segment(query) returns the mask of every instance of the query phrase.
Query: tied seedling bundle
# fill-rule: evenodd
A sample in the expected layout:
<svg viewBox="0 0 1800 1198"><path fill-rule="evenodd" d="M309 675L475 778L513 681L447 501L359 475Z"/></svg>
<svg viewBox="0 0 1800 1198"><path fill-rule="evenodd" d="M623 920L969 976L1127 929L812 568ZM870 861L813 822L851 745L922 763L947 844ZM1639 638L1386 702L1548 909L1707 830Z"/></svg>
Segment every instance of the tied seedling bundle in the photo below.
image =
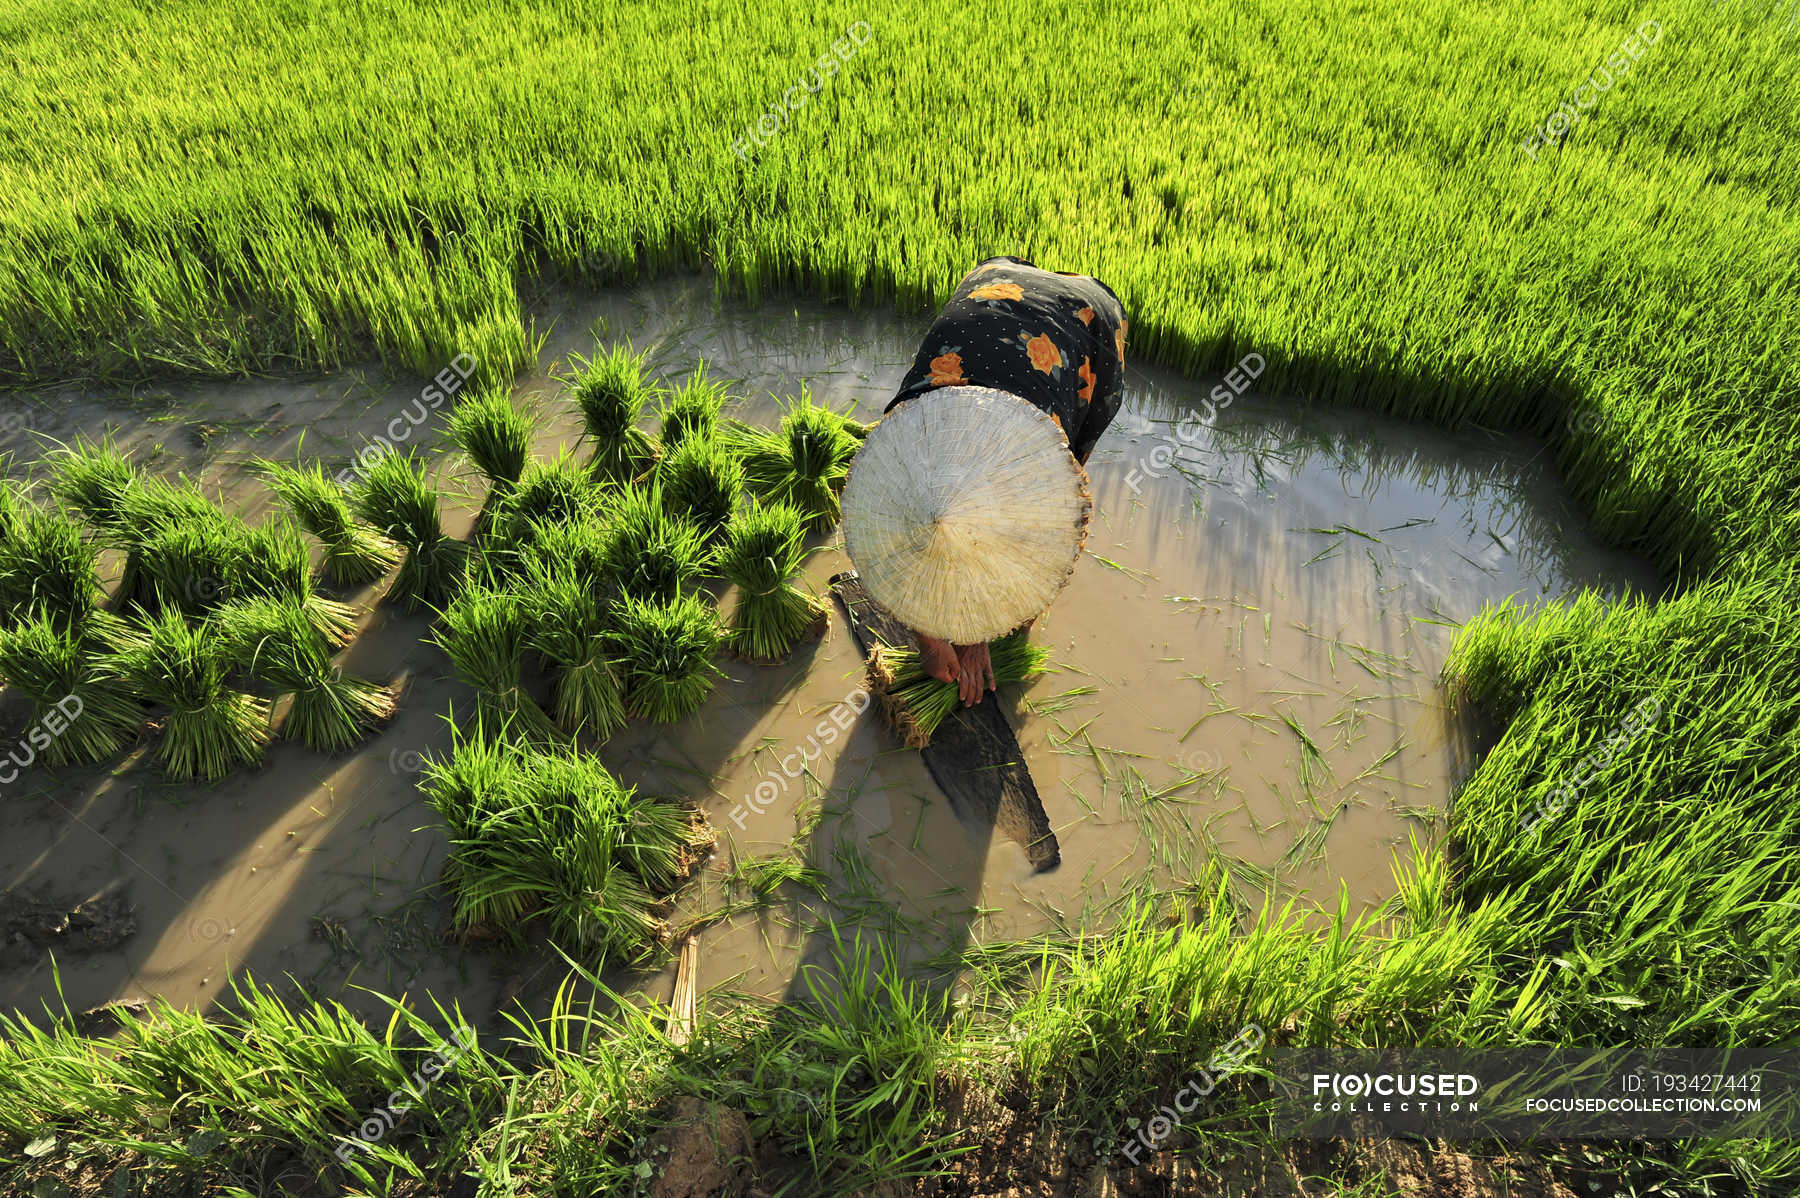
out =
<svg viewBox="0 0 1800 1198"><path fill-rule="evenodd" d="M444 875L456 898L456 924L465 931L491 933L515 945L522 944L530 921L544 919L551 937L573 947L621 960L639 959L654 945L663 927L653 910L658 900L687 877L715 839L698 814L672 800L636 797L591 756L568 747L542 751L483 735L479 723L470 739L459 739L449 760L428 760L420 788L446 825L451 848Z"/></svg>
<svg viewBox="0 0 1800 1198"><path fill-rule="evenodd" d="M686 595L665 603L652 603L626 595L615 610L614 652L624 671L629 712L657 722L675 722L700 708L712 690L718 670L711 661L721 635L714 609L696 595Z"/></svg>
<svg viewBox="0 0 1800 1198"><path fill-rule="evenodd" d="M133 691L108 658L91 653L78 634L41 614L14 626L0 629L0 678L32 701L31 727L44 729L51 737L41 748L46 760L53 765L104 760L136 737L145 715Z"/></svg>
<svg viewBox="0 0 1800 1198"><path fill-rule="evenodd" d="M601 513L605 506L602 490L570 451L564 450L548 462L531 462L523 472L516 487L495 508L493 527L509 572L518 555L525 553L546 528L591 518Z"/></svg>
<svg viewBox="0 0 1800 1198"><path fill-rule="evenodd" d="M805 389L774 432L733 422L728 424L720 439L742 459L748 488L770 499L791 503L806 517L806 532L825 532L837 523L840 513L840 498L850 464L869 427L815 403Z"/></svg>
<svg viewBox="0 0 1800 1198"><path fill-rule="evenodd" d="M169 709L157 753L169 778L176 780L217 780L238 766L258 762L269 736L267 703L225 684L231 662L228 647L213 623L192 626L173 608L150 619L145 644L124 650L114 660L114 666L130 687L150 701Z"/></svg>
<svg viewBox="0 0 1800 1198"><path fill-rule="evenodd" d="M691 438L684 441L659 464L657 471L665 510L672 515L686 518L702 533L708 545L716 545L724 536L743 490L743 467L729 452L714 441Z"/></svg>
<svg viewBox="0 0 1800 1198"><path fill-rule="evenodd" d="M869 655L865 671L869 689L881 702L890 724L909 748L927 748L935 731L960 703L958 683L941 681L926 673L916 650L877 646ZM1047 670L1048 651L1028 641L1026 631L1017 631L997 639L990 644L990 657L996 684L1024 681Z"/></svg>
<svg viewBox="0 0 1800 1198"><path fill-rule="evenodd" d="M615 346L594 361L571 354L574 369L564 382L581 413L586 437L594 446L590 467L598 478L617 483L639 478L656 461L656 449L648 435L636 426L656 389L643 377L643 355L634 355L628 345Z"/></svg>
<svg viewBox="0 0 1800 1198"><path fill-rule="evenodd" d="M390 718L396 707L390 689L344 674L332 663L330 647L310 620L303 605L293 598L258 597L227 604L213 618L234 662L253 678L266 682L278 693L292 696L283 730L286 736L319 751L336 752L350 747Z"/></svg>
<svg viewBox="0 0 1800 1198"><path fill-rule="evenodd" d="M599 577L604 588L615 598L631 597L660 604L673 601L704 573L711 562L703 534L690 521L672 517L666 513L659 489L632 488L622 493L614 506L605 535L602 566Z"/></svg>
<svg viewBox="0 0 1800 1198"><path fill-rule="evenodd" d="M59 514L17 504L8 512L4 537L0 537L0 612L10 624L42 616L60 631L78 631L89 626L99 585L95 546L86 540L75 526Z"/></svg>
<svg viewBox="0 0 1800 1198"><path fill-rule="evenodd" d="M798 574L808 555L801 514L789 504L777 503L752 506L733 521L719 561L720 572L738 588L736 606L726 640L735 653L754 661L769 662L783 658L803 636L821 637L827 625L827 609L821 600L792 586L789 580Z"/></svg>
<svg viewBox="0 0 1800 1198"><path fill-rule="evenodd" d="M319 541L324 549L322 569L325 578L336 586L360 586L380 578L400 560L400 548L352 515L348 498L336 482L326 476L320 463L294 466L265 461L258 467L271 491L286 506L298 524Z"/></svg>
<svg viewBox="0 0 1800 1198"><path fill-rule="evenodd" d="M538 743L559 744L562 738L553 722L524 690L523 681L529 615L519 596L512 591L485 585L469 585L443 612L433 637L461 678L476 690L478 714L485 724Z"/></svg>
<svg viewBox="0 0 1800 1198"><path fill-rule="evenodd" d="M623 680L609 656L611 641L610 602L597 590L595 573L584 573L577 563L599 551L599 544L569 545L574 551L568 558L536 553L527 559L523 604L528 619L529 643L557 668L553 710L557 724L567 733L586 731L602 741L625 724ZM558 538L566 542L598 541L603 534L595 525L577 525L573 536Z"/></svg>
<svg viewBox="0 0 1800 1198"><path fill-rule="evenodd" d="M708 379L702 362L687 381L673 392L659 411L661 451L665 458L687 441L712 441L720 425L720 414L728 397L725 387Z"/></svg>
<svg viewBox="0 0 1800 1198"><path fill-rule="evenodd" d="M368 470L353 497L353 507L359 516L406 550L405 558L387 597L413 610L440 606L449 599L459 578L466 547L442 532L435 491L426 480L424 462L411 450L386 454Z"/></svg>
<svg viewBox="0 0 1800 1198"><path fill-rule="evenodd" d="M487 481L488 490L478 522L483 528L493 505L513 490L529 460L532 424L529 417L512 403L508 392L504 387L488 389L459 401L445 424L446 436Z"/></svg>
<svg viewBox="0 0 1800 1198"><path fill-rule="evenodd" d="M334 648L348 644L356 636L356 612L347 604L316 594L305 539L297 527L286 519L243 532L229 577L229 598L270 598L295 602L318 633Z"/></svg>

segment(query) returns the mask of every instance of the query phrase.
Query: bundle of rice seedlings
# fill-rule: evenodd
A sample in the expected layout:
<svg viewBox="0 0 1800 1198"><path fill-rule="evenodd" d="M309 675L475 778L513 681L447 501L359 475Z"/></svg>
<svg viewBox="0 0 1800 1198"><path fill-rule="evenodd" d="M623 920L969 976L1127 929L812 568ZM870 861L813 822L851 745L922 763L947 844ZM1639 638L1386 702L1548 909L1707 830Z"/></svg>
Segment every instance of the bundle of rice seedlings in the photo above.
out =
<svg viewBox="0 0 1800 1198"><path fill-rule="evenodd" d="M478 715L487 726L507 728L511 733L536 741L553 744L562 740L553 722L522 688L529 615L517 594L490 586L472 585L464 588L443 611L433 639L450 659L459 676L476 690Z"/></svg>
<svg viewBox="0 0 1800 1198"><path fill-rule="evenodd" d="M117 669L134 689L150 701L169 708L157 753L170 779L215 781L240 765L257 762L269 737L267 702L225 685L230 662L228 647L212 624L189 625L178 611L170 609L150 619L145 644L125 650L113 659Z"/></svg>
<svg viewBox="0 0 1800 1198"><path fill-rule="evenodd" d="M424 462L412 451L385 455L366 472L352 499L353 509L383 535L406 547L406 557L387 597L415 610L443 605L449 599L462 569L465 547L442 533L435 492L426 480Z"/></svg>
<svg viewBox="0 0 1800 1198"><path fill-rule="evenodd" d="M625 724L622 678L609 656L610 604L570 562L534 559L528 565L522 600L528 622L529 644L556 666L554 714L557 724L569 734L587 731L602 741Z"/></svg>
<svg viewBox="0 0 1800 1198"><path fill-rule="evenodd" d="M150 540L168 529L204 523L228 522L232 519L185 478L176 484L156 476L145 475L119 496L116 522L102 534L111 544L128 552L115 594L115 604L153 611L160 605L152 582L141 569L142 549Z"/></svg>
<svg viewBox="0 0 1800 1198"><path fill-rule="evenodd" d="M115 529L121 524L124 497L138 484L140 473L125 455L110 443L96 445L83 441L71 447L62 447L47 456L51 470L50 493L61 505L74 511L92 530L103 531Z"/></svg>
<svg viewBox="0 0 1800 1198"><path fill-rule="evenodd" d="M614 653L625 671L628 711L657 722L675 722L696 710L710 694L718 671L712 660L721 636L714 610L697 596L687 595L665 603L650 603L627 595L615 610Z"/></svg>
<svg viewBox="0 0 1800 1198"><path fill-rule="evenodd" d="M91 652L79 634L40 615L0 631L0 677L32 702L31 728L41 728L48 738L43 744L33 737L31 742L51 764L100 761L135 739L145 715L134 694L105 657Z"/></svg>
<svg viewBox="0 0 1800 1198"><path fill-rule="evenodd" d="M594 516L603 509L602 492L589 473L568 450L564 450L548 462L532 462L524 471L515 487L494 509L493 531L514 556L527 550L543 528L553 525L574 522Z"/></svg>
<svg viewBox="0 0 1800 1198"><path fill-rule="evenodd" d="M232 578L241 557L246 528L216 511L204 519L159 527L137 546L137 568L141 591L154 598L146 606L157 611L173 610L191 619L199 618L228 600Z"/></svg>
<svg viewBox="0 0 1800 1198"><path fill-rule="evenodd" d="M585 584L588 590L603 598L610 592L609 542L613 534L608 524L597 516L588 516L577 520L539 525L530 545L525 548L520 558L527 575L551 569L566 569Z"/></svg>
<svg viewBox="0 0 1800 1198"><path fill-rule="evenodd" d="M723 538L743 490L743 468L723 447L713 441L689 438L658 464L657 473L665 509L673 515L684 516L700 529L709 544L715 544Z"/></svg>
<svg viewBox="0 0 1800 1198"><path fill-rule="evenodd" d="M28 507L15 510L0 544L0 613L11 623L42 615L62 631L79 629L92 611L99 585L95 547L83 538L79 530L61 514Z"/></svg>
<svg viewBox="0 0 1800 1198"><path fill-rule="evenodd" d="M334 648L348 644L356 634L356 611L347 604L316 594L304 537L295 525L284 520L244 531L238 539L238 550L230 568L230 598L270 598L294 601L300 605L314 628Z"/></svg>
<svg viewBox="0 0 1800 1198"><path fill-rule="evenodd" d="M652 602L671 602L708 569L709 557L704 536L692 523L667 515L659 491L632 488L620 494L613 508L604 543L604 559L600 577L605 593L618 597L629 596Z"/></svg>
<svg viewBox="0 0 1800 1198"><path fill-rule="evenodd" d="M340 486L326 475L319 462L297 467L266 461L258 464L268 486L287 507L299 524L325 547L322 568L325 578L336 585L359 586L380 578L400 560L401 551L398 546L352 516L348 499Z"/></svg>
<svg viewBox="0 0 1800 1198"><path fill-rule="evenodd" d="M483 510L512 490L529 460L532 423L525 413L515 407L506 388L490 388L459 401L446 422L446 435L488 481L489 491Z"/></svg>
<svg viewBox="0 0 1800 1198"><path fill-rule="evenodd" d="M213 620L234 662L256 679L268 683L276 693L293 696L283 729L285 735L319 751L336 752L350 747L391 717L396 706L390 689L345 674L331 662L331 648L310 619L303 603L291 597L255 597L230 603L214 613Z"/></svg>
<svg viewBox="0 0 1800 1198"><path fill-rule="evenodd" d="M917 650L877 647L871 651L865 669L869 689L881 702L889 722L909 748L925 748L939 725L960 704L958 683L938 681L924 671ZM1046 671L1048 650L1030 643L1024 630L997 639L990 644L990 657L996 683L1021 682Z"/></svg>
<svg viewBox="0 0 1800 1198"><path fill-rule="evenodd" d="M719 425L720 413L728 397L725 387L708 379L702 362L687 381L675 390L659 410L661 451L665 457L685 442L691 440L712 440Z"/></svg>
<svg viewBox="0 0 1800 1198"><path fill-rule="evenodd" d="M801 514L789 504L779 503L765 505L754 504L732 522L718 565L721 573L738 588L737 604L727 634L728 645L741 656L758 661L774 661L784 657L803 636L822 636L827 624L827 609L822 601L793 587L788 580L799 572L807 556Z"/></svg>
<svg viewBox="0 0 1800 1198"><path fill-rule="evenodd" d="M788 471L772 493L793 503L807 518L809 532L824 532L837 524L841 509L839 498L852 460L861 443L846 430L844 419L804 395L782 420L780 435L785 444Z"/></svg>
<svg viewBox="0 0 1800 1198"><path fill-rule="evenodd" d="M420 786L425 798L445 821L451 848L444 875L456 898L456 924L465 929L483 928L515 945L523 944L529 922L542 917L553 939L624 961L643 956L662 927L654 912L655 896L685 877L699 855L693 820L681 807L666 800L637 800L594 757L572 750L538 751L481 736L479 726L473 739L459 739L448 761L428 760Z"/></svg>
<svg viewBox="0 0 1800 1198"><path fill-rule="evenodd" d="M643 376L643 354L633 354L629 345L616 345L591 362L579 355L570 355L575 369L566 382L582 415L586 436L594 445L591 467L599 477L622 482L638 477L654 463L656 451L648 435L636 426L656 389Z"/></svg>

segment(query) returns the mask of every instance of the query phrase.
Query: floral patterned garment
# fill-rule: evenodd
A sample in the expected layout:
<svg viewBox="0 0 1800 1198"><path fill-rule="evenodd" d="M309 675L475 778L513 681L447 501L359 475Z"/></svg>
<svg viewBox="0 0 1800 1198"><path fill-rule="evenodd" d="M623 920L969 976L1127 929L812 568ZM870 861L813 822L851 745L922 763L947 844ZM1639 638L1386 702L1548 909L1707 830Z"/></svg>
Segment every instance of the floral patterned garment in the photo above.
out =
<svg viewBox="0 0 1800 1198"><path fill-rule="evenodd" d="M1110 288L1096 278L1043 270L1018 257L986 259L965 277L928 331L916 359L888 409L910 397L946 385L988 386L1019 396L1052 416L1063 430L1077 459L1085 462L1096 441L1118 411L1122 397L1124 348L1128 325L1122 305Z"/></svg>

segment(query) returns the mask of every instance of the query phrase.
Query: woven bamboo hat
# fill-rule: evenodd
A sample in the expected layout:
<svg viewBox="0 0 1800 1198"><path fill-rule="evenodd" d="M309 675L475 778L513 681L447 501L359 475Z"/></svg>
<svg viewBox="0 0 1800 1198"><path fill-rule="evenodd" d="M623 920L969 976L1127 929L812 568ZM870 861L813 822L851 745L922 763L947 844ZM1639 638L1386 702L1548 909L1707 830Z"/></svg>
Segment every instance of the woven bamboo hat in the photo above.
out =
<svg viewBox="0 0 1800 1198"><path fill-rule="evenodd" d="M898 405L877 424L854 459L841 501L845 546L869 595L910 628L959 644L981 643L1003 634L1045 610L1066 583L1084 543L1091 507L1085 472L1072 455L1061 427L1048 415L1014 395L987 387L954 386L934 389Z"/></svg>

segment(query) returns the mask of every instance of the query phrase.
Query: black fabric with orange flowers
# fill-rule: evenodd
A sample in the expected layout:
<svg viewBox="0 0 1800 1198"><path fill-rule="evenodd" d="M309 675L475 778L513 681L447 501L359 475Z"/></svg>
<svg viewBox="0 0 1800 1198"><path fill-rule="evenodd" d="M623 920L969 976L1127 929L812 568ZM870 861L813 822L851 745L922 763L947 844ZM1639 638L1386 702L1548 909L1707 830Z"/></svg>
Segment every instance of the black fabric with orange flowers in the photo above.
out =
<svg viewBox="0 0 1800 1198"><path fill-rule="evenodd" d="M1077 458L1083 462L1119 409L1123 389L1123 352L1128 325L1122 305L1110 288L1095 278L1042 270L1019 258L1001 257L986 260L965 276L929 330L897 396L888 407L935 388L954 385L988 386L1019 396L1056 418Z"/></svg>

